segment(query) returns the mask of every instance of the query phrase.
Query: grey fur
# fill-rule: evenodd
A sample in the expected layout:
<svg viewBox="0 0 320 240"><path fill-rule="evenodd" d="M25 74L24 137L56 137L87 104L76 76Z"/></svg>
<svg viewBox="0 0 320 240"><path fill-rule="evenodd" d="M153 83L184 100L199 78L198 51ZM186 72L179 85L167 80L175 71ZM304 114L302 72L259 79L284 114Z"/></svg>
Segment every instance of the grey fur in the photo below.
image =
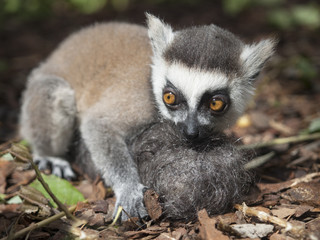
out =
<svg viewBox="0 0 320 240"><path fill-rule="evenodd" d="M214 25L194 27L176 32L174 39L166 49L163 55L166 60L171 63L176 61L184 64L190 68L196 68L208 71L217 70L229 74L238 72L240 68L239 58L244 45L240 40L240 39L231 33Z"/></svg>
<svg viewBox="0 0 320 240"><path fill-rule="evenodd" d="M151 15L147 15L149 28L148 32L153 51L152 77L151 79L154 94L158 109L161 114L166 120L170 120L181 126L186 126L180 129L187 133L189 129L198 129L199 132L198 137L203 139L214 132L220 132L234 124L237 119L244 111L254 92L255 87L254 83L264 64L273 54L276 41L272 39L263 40L256 44L250 45L244 43L237 37L231 33L214 25L187 28L179 31L173 31L171 27L161 21L157 18ZM200 101L208 91L213 93L223 89L227 90L228 96L225 96L230 99L229 108L222 115L216 116L209 108L209 102L204 103ZM169 82L186 101L176 105L174 111L163 102L163 91ZM191 116L195 116L196 121L193 121L193 126L185 123Z"/></svg>
<svg viewBox="0 0 320 240"><path fill-rule="evenodd" d="M199 144L194 144L187 141L176 129L172 124L166 122L153 124L148 127L140 134L128 142L128 146L133 157L137 163L137 167L141 181L145 186L154 189L160 196L160 200L164 211L163 218L178 219L186 221L194 220L197 216L197 211L205 208L210 215L222 213L230 209L235 202L240 203L249 189L249 187L252 182L252 174L244 169L244 165L247 161L250 154L237 150L234 144L228 138L221 134L212 136L204 142ZM93 178L98 171L92 170L90 164L92 160L84 142L78 135L74 142L73 149L75 154L77 164L82 170Z"/></svg>
<svg viewBox="0 0 320 240"><path fill-rule="evenodd" d="M69 84L62 79L58 77L47 75L35 75L34 73L29 77L28 86L23 97L23 104L21 114L21 134L27 139L33 148L33 154L35 162L39 164L39 169L46 169L50 164L52 167L52 172L59 176L63 176L66 178L72 178L75 176L69 163L64 159L68 149L73 134L73 130L75 126L75 121L76 107L74 99L74 93Z"/></svg>
<svg viewBox="0 0 320 240"><path fill-rule="evenodd" d="M207 110L199 109L198 118L188 124L202 124L207 133L220 132L231 125L243 111L253 91L252 78L261 68L266 59L272 54L274 43L270 41L265 41L253 46L243 45L232 34L213 26L193 28L174 33L171 27L152 15L148 15L148 28L132 24L120 23L112 23L96 24L73 34L60 44L56 50L29 76L26 90L24 94L21 115L21 133L32 145L34 157L42 168L52 165L53 173L67 177L73 177L69 163L65 159L75 131L80 131L89 155L105 182L113 188L117 199L116 206L122 205L131 216L145 217L146 212L142 202L144 185L141 183L136 164L133 160L127 144L128 140L134 138L147 125L157 120L156 109L160 114L160 118L165 118L176 123L183 121L191 114L196 114L198 103L190 109L190 101L197 102L211 83L210 91L215 90L222 85L219 81L223 81L230 94L231 103L227 114L218 118L213 117ZM186 69L176 68L174 79L195 72L194 79L190 79L191 86L184 91L189 110L170 115L163 103L162 92L165 86L167 69L178 59ZM226 81L220 70L232 73ZM181 77L181 86L188 86ZM197 79L206 75L206 81ZM218 35L220 40L209 39ZM166 51L167 60L162 57ZM128 217L123 214L122 221ZM199 46L199 50L191 49ZM217 56L209 55L216 52ZM218 78L212 80L211 76ZM223 41L226 47L222 47ZM190 44L189 48L184 44ZM203 56L199 54L202 50Z"/></svg>
<svg viewBox="0 0 320 240"><path fill-rule="evenodd" d="M51 165L54 174L66 177L72 177L70 165L65 159L75 131L79 130L94 164L94 169L97 169L103 178L105 183L113 188L117 199L116 206L122 206L131 216L145 217L147 213L143 204L143 192L144 186L140 182L135 162L132 159L127 147L125 140L138 133L141 126L154 121L155 116L149 79L150 74L151 50L146 28L136 25L121 23L109 23L107 24L96 24L71 35L56 49L48 59L32 72L28 79L27 88L24 94L21 116L21 133L31 144L33 151L34 158L42 169ZM122 213L121 220L126 220L128 216Z"/></svg>
<svg viewBox="0 0 320 240"><path fill-rule="evenodd" d="M142 183L149 187L154 189L160 196L164 210L164 217L173 219L194 220L197 216L197 212L205 207L210 215L221 213L229 209L236 202L240 202L244 195L248 190L251 180L251 174L246 171L243 166L247 159L246 155L242 152L237 150L235 146L225 136L221 135L212 136L205 142L198 145L191 144L185 141L183 137L179 134L171 124L165 123L160 123L152 126L148 129L136 139L132 146L133 153L137 162L139 173Z"/></svg>

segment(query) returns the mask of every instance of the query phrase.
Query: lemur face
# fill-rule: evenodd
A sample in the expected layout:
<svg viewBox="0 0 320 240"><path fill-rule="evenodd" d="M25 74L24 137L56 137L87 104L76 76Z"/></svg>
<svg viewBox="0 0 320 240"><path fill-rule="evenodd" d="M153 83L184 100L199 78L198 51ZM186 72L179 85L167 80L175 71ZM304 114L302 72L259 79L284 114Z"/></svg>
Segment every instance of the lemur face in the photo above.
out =
<svg viewBox="0 0 320 240"><path fill-rule="evenodd" d="M168 26L152 15L147 14L150 40L153 50L153 59L151 80L156 103L160 113L165 119L173 121L178 126L188 139L199 140L215 132L219 132L233 125L236 120L243 112L254 91L254 81L267 59L272 55L275 43L273 40L265 40L253 45L246 45L233 34L214 25L195 27L175 32Z"/></svg>

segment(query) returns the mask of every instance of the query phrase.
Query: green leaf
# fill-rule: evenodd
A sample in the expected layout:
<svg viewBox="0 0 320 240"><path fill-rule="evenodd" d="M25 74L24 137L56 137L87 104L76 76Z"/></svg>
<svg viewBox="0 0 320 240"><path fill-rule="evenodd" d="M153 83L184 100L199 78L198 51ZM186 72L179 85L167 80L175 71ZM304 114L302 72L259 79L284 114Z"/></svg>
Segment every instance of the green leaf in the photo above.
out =
<svg viewBox="0 0 320 240"><path fill-rule="evenodd" d="M304 57L301 56L296 59L296 65L295 67L299 70L300 74L300 77L305 80L309 80L315 78L317 75L317 68L313 65L316 65L308 59Z"/></svg>
<svg viewBox="0 0 320 240"><path fill-rule="evenodd" d="M27 142L28 141L24 139L20 141L19 144L25 146L25 147L29 147L31 145Z"/></svg>
<svg viewBox="0 0 320 240"><path fill-rule="evenodd" d="M271 11L270 11L268 15L268 22L276 27L280 29L288 30L289 29L293 26L293 21L291 15L287 9L275 9Z"/></svg>
<svg viewBox="0 0 320 240"><path fill-rule="evenodd" d="M129 4L129 0L113 0L111 1L112 5L115 9L116 10L120 12L126 10L128 8Z"/></svg>
<svg viewBox="0 0 320 240"><path fill-rule="evenodd" d="M295 6L292 10L292 15L295 22L300 25L306 26L310 28L319 28L320 26L320 11L316 6L310 5L302 5L300 6Z"/></svg>
<svg viewBox="0 0 320 240"><path fill-rule="evenodd" d="M250 0L225 0L221 3L223 3L223 8L226 13L232 16L235 16L246 9L247 8L252 4L252 1Z"/></svg>
<svg viewBox="0 0 320 240"><path fill-rule="evenodd" d="M81 192L74 187L71 183L64 179L62 179L54 175L46 175L42 174L42 176L45 181L49 186L54 195L63 203L69 205L73 205L80 201L84 201L85 199ZM54 207L56 208L57 206L56 204L49 195L38 180L37 179L31 183L30 186L40 191L44 196L50 200L50 204Z"/></svg>
<svg viewBox="0 0 320 240"><path fill-rule="evenodd" d="M101 9L106 5L107 1L108 0L69 0L71 4L75 6L77 8L83 13L87 14L91 14L95 12L96 12Z"/></svg>
<svg viewBox="0 0 320 240"><path fill-rule="evenodd" d="M4 154L2 157L1 155L1 159L8 161L13 161L14 159L14 157L10 154L12 153L8 153Z"/></svg>
<svg viewBox="0 0 320 240"><path fill-rule="evenodd" d="M317 118L313 120L310 124L308 129L309 133L320 132L320 118Z"/></svg>
<svg viewBox="0 0 320 240"><path fill-rule="evenodd" d="M19 198L21 197L17 195L11 198L7 201L7 204L21 204L23 202L21 198Z"/></svg>
<svg viewBox="0 0 320 240"><path fill-rule="evenodd" d="M6 202L5 201L5 199L6 195L1 193L0 194L0 203Z"/></svg>
<svg viewBox="0 0 320 240"><path fill-rule="evenodd" d="M14 13L18 11L21 6L21 1L17 0L6 0L4 3L4 8L5 12Z"/></svg>
<svg viewBox="0 0 320 240"><path fill-rule="evenodd" d="M271 7L275 7L279 6L284 3L285 3L286 0L255 0L255 3L262 6Z"/></svg>

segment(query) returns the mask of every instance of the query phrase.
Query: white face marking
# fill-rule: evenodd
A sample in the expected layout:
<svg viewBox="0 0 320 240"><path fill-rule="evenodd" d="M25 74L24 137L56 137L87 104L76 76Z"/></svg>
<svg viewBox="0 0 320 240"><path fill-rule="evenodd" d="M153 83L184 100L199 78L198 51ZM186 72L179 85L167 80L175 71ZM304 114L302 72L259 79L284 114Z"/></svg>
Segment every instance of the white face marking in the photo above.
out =
<svg viewBox="0 0 320 240"><path fill-rule="evenodd" d="M154 58L153 60L152 83L155 96L159 109L163 116L176 122L178 121L182 121L187 117L187 113L182 115L178 117L180 119L172 119L172 117L168 111L167 107L164 104L162 99L163 89L167 83L167 79L183 94L187 101L190 111L195 111L198 104L203 94L207 91L212 91L220 89L227 88L228 84L228 79L226 75L217 71L214 72L204 71L200 69L191 69L181 64L177 63L169 65L167 62L160 58ZM206 120L200 116L199 117L198 121L204 124L209 124Z"/></svg>
<svg viewBox="0 0 320 240"><path fill-rule="evenodd" d="M176 63L169 66L167 74L167 78L176 88L180 90L185 97L188 103L190 111L195 110L203 94L207 91L213 91L219 89L226 88L228 83L228 78L224 74L217 72L209 72L203 71L199 69L192 69Z"/></svg>

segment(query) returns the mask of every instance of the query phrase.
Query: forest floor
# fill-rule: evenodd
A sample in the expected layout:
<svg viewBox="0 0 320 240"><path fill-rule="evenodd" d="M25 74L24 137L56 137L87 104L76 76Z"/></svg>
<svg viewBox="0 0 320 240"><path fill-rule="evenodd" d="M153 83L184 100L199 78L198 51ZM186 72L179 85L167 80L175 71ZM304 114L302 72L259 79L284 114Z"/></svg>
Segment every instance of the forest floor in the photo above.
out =
<svg viewBox="0 0 320 240"><path fill-rule="evenodd" d="M319 35L313 30L302 28L284 31L277 31L261 20L262 9L257 9L242 13L240 22L222 15L217 7L210 4L206 7L187 8L180 12L178 7L171 6L170 11L164 6L156 8L151 6L135 6L120 14L112 11L86 16L63 12L40 23L25 23L10 21L1 32L1 45L0 54L6 62L6 67L0 71L1 76L0 89L0 219L0 238L13 239L13 235L26 228L22 238L33 239L71 239L85 235L90 239L243 239L247 238L264 239L320 239L320 120L320 79L319 74L320 64ZM112 214L115 200L110 189L104 187L100 179L91 180L83 176L71 183L90 201L77 204L73 210L74 216L87 222L78 226L62 215L52 222L52 217L59 213L53 210L43 198L35 198L28 186L36 177L35 171L30 168L30 153L19 143L20 139L16 136L19 101L26 77L29 71L45 58L66 35L81 26L97 21L115 19L127 20L143 24L143 12L147 10L156 13L175 26L183 26L213 22L230 30L252 41L274 33L280 41L275 56L271 59L259 80L256 93L246 112L232 129L228 130L227 134L235 136L245 145L269 142L264 146L253 146L256 157L264 156L263 162L255 162L255 185L245 204L239 203L224 214L209 217L204 209L198 212L197 221L183 222L153 219L140 225L131 220L120 225L112 225ZM44 225L37 228L45 219L50 220ZM210 13L205 9L213 9ZM284 138L284 142L276 141ZM21 202L14 196L19 196Z"/></svg>

